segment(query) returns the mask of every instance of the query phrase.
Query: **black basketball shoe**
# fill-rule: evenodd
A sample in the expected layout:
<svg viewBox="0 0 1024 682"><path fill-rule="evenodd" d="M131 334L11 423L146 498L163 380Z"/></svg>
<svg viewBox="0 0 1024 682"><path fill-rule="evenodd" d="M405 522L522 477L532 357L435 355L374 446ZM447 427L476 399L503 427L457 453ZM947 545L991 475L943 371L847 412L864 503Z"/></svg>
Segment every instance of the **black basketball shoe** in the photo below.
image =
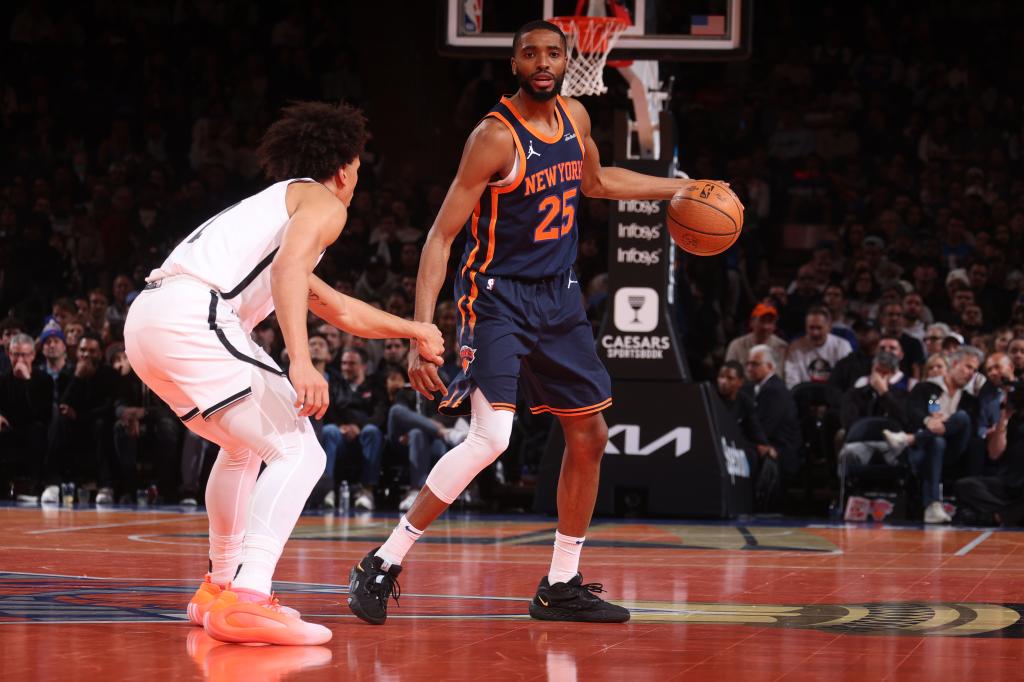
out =
<svg viewBox="0 0 1024 682"><path fill-rule="evenodd" d="M582 584L582 574L578 574L568 582L550 585L547 576L541 580L534 598L531 603L529 611L531 617L542 620L608 623L620 623L630 620L630 612L622 607L605 601L596 595L605 591L600 583Z"/></svg>
<svg viewBox="0 0 1024 682"><path fill-rule="evenodd" d="M400 588L397 578L402 569L400 565L391 565L387 570L383 569L383 559L374 555L378 548L374 548L350 571L350 580L348 604L352 612L362 620L375 625L383 624L387 617L388 600L393 597L398 605L400 594Z"/></svg>

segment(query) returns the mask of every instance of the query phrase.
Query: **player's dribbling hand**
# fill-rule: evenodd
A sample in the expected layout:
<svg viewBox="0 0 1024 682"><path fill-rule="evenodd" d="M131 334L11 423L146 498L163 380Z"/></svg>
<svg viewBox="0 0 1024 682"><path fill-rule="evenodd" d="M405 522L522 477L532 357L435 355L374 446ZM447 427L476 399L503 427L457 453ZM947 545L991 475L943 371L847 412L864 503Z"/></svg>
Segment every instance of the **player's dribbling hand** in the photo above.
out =
<svg viewBox="0 0 1024 682"><path fill-rule="evenodd" d="M444 392L446 387L438 375L438 364L423 359L420 353L410 352L408 372L411 387L426 398L432 400L435 392Z"/></svg>
<svg viewBox="0 0 1024 682"><path fill-rule="evenodd" d="M434 324L426 323L418 323L419 327L419 332L416 338L416 349L420 357L429 362L439 366L443 364L444 341L443 336L439 329Z"/></svg>
<svg viewBox="0 0 1024 682"><path fill-rule="evenodd" d="M297 394L297 399L294 406L299 409L298 416L303 417L312 417L316 419L321 419L325 413L329 404L328 383L322 374L309 362L303 362L293 361L289 368L289 378Z"/></svg>

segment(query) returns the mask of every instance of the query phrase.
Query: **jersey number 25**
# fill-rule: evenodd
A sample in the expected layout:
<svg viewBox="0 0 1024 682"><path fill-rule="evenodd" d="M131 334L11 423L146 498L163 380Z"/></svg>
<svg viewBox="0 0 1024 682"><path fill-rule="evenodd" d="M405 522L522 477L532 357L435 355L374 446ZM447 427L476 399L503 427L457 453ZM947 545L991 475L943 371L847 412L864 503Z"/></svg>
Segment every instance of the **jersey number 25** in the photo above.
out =
<svg viewBox="0 0 1024 682"><path fill-rule="evenodd" d="M547 196L539 203L538 212L545 214L541 222L536 229L534 237L535 242L558 239L570 232L573 224L576 209L572 203L576 196L578 190L574 188L564 192L561 198L556 195ZM560 214L562 218L560 224L552 224Z"/></svg>

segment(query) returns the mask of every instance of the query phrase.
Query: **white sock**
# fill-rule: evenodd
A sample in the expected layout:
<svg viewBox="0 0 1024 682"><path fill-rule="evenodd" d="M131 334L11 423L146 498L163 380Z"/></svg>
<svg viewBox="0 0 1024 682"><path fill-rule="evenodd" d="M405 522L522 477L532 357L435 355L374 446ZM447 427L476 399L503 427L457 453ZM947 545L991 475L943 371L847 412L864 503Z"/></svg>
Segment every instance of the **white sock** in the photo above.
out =
<svg viewBox="0 0 1024 682"><path fill-rule="evenodd" d="M383 559L385 569L392 564L400 566L404 558L413 545L422 535L423 531L415 528L408 521L404 514L388 539L374 555Z"/></svg>
<svg viewBox="0 0 1024 682"><path fill-rule="evenodd" d="M565 583L577 576L581 551L586 537L579 538L564 535L556 530L555 537L553 555L548 575L549 584Z"/></svg>

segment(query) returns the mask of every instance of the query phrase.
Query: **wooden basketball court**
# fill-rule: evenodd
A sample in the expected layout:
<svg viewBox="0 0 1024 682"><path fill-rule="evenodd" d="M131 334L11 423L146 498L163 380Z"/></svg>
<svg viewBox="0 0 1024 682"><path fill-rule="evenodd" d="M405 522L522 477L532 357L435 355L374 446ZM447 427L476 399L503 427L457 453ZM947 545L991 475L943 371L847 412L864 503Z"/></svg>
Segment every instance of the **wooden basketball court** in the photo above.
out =
<svg viewBox="0 0 1024 682"><path fill-rule="evenodd" d="M303 516L279 566L277 587L283 602L335 631L327 647L249 647L216 643L185 621L184 606L206 568L206 521L203 512L16 508L0 509L5 534L0 544L0 670L4 679L152 679L275 680L301 671L301 679L466 680L494 679L551 680L691 679L696 680L1017 680L1024 662L1024 535L1018 532L904 527L847 527L597 521L590 531L583 561L585 582L603 582L610 598L633 609L633 620L624 626L532 622L526 615L527 604L549 561L553 524L550 519L442 518L414 548L401 579L402 598L384 627L357 622L345 605L348 569L358 557L387 537L393 518Z"/></svg>

